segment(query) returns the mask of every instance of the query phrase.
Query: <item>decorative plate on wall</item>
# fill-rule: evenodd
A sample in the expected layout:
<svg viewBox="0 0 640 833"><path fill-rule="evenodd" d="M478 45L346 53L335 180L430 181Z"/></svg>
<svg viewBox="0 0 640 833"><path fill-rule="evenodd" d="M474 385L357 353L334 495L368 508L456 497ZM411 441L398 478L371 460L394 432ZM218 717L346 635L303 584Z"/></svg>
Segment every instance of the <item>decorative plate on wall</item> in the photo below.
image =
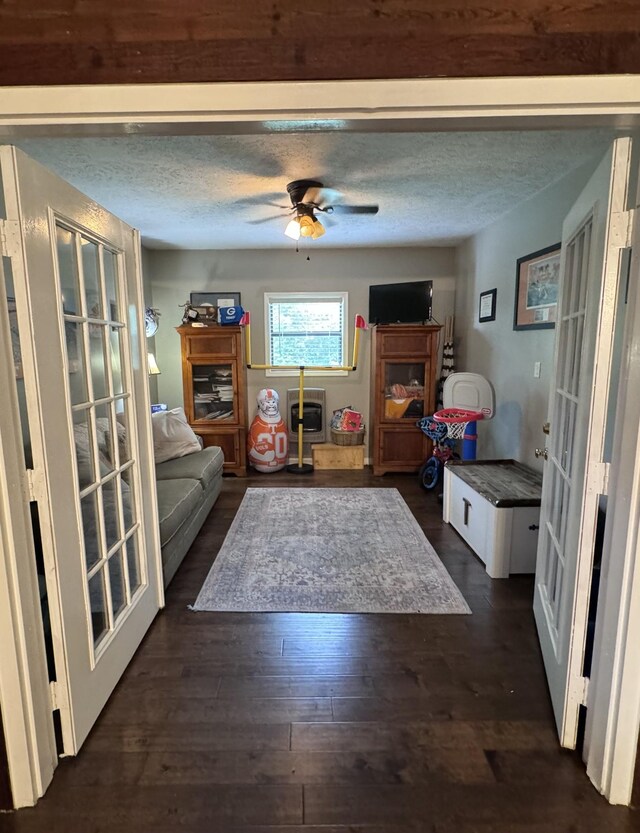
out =
<svg viewBox="0 0 640 833"><path fill-rule="evenodd" d="M157 331L159 324L159 319L160 315L159 310L149 307L145 309L145 333L147 338L154 336Z"/></svg>

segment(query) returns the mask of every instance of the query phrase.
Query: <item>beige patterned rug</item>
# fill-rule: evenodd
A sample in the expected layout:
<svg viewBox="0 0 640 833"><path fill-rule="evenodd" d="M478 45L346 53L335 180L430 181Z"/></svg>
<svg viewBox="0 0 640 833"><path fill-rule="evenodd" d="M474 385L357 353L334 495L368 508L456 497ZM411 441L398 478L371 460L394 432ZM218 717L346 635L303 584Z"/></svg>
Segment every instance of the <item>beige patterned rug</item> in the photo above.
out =
<svg viewBox="0 0 640 833"><path fill-rule="evenodd" d="M239 611L470 614L470 609L398 491L384 488L249 488L193 607L196 611Z"/></svg>

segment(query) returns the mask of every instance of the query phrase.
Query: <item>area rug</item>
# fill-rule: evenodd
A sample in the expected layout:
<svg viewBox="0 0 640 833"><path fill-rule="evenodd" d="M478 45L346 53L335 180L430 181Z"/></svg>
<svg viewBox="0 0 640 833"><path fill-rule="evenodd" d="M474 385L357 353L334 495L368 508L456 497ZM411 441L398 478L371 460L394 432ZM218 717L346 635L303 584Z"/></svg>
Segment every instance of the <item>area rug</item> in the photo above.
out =
<svg viewBox="0 0 640 833"><path fill-rule="evenodd" d="M195 611L402 613L469 614L470 609L398 491L386 488L249 488L193 607Z"/></svg>

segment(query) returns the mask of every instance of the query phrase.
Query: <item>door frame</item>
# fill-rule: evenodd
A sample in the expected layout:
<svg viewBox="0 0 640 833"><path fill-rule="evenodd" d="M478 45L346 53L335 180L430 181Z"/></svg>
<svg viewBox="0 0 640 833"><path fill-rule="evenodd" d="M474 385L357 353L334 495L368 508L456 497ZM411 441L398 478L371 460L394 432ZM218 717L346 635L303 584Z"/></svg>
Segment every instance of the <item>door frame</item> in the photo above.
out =
<svg viewBox="0 0 640 833"><path fill-rule="evenodd" d="M640 75L605 75L564 77L382 80L319 82L281 82L151 85L109 85L54 87L0 87L0 138L5 142L30 136L177 135L183 133L256 133L346 130L359 131L389 131L549 129L607 126L627 132L640 128ZM595 785L612 802L629 803L640 719L640 686L631 672L640 667L640 646L633 645L632 621L618 621L619 604L614 593L602 592L598 620L601 640L613 645L619 659L616 689L592 699L591 735L608 739L605 744L591 744L589 774ZM13 733L41 741L41 724L51 724L51 714L40 690L17 672L16 665L0 663L0 701L7 737ZM25 744L8 752L16 807L34 803L51 781L36 750ZM18 634L38 628L38 611L33 604L21 610L10 609L15 654L22 666L42 670L43 656L37 645L25 644ZM640 603L640 545L637 540L626 550L625 573L630 578L627 611L637 616ZM637 498L613 519L612 529L622 535L640 520L640 502ZM0 547L0 570L15 571L17 537L12 545ZM625 346L625 362L640 343L640 306L633 310L633 336ZM11 597L22 593L33 594L33 574L19 575ZM10 712L7 691L19 691L27 709ZM623 466L612 465L610 482L613 492L619 477L622 489L628 473ZM616 439L631 426L631 414L617 414ZM618 402L627 402L630 386L622 374ZM604 676L600 654L594 657L593 678ZM640 457L633 460L635 483L640 477Z"/></svg>

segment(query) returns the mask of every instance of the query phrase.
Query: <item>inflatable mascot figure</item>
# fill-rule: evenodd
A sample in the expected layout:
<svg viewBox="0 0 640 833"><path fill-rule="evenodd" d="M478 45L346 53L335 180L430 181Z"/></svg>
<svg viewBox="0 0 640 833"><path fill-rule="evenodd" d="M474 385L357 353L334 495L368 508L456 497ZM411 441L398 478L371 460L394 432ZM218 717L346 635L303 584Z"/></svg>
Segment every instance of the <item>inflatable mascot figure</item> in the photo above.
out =
<svg viewBox="0 0 640 833"><path fill-rule="evenodd" d="M258 393L257 402L258 412L251 425L247 440L248 458L250 463L257 471L266 473L279 471L288 463L288 434L286 426L279 413L279 395L274 389L263 389Z"/></svg>

